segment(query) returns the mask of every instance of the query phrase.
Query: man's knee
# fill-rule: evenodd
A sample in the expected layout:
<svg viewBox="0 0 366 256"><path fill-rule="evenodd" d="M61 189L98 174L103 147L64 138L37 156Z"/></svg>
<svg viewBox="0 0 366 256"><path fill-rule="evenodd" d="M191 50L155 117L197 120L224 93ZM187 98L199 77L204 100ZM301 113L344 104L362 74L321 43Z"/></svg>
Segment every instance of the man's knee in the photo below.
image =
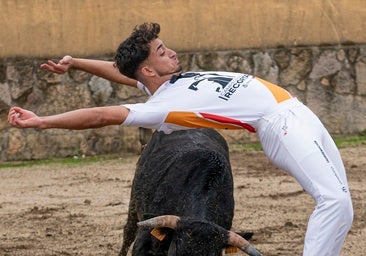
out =
<svg viewBox="0 0 366 256"><path fill-rule="evenodd" d="M335 196L328 201L332 202L330 204L330 208L332 208L334 213L338 218L342 222L347 226L350 227L353 221L354 215L354 214L351 197L348 193L343 193L336 196Z"/></svg>
<svg viewBox="0 0 366 256"><path fill-rule="evenodd" d="M345 217L350 227L353 221L354 216L354 212L352 202L351 196L350 198L349 194L346 194L341 200L341 207Z"/></svg>

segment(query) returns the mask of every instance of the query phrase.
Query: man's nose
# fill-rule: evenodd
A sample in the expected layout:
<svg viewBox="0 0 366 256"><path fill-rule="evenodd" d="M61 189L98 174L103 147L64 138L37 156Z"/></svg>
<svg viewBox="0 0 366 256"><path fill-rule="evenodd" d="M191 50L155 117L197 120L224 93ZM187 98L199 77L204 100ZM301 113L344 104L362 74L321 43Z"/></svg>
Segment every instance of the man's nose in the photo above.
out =
<svg viewBox="0 0 366 256"><path fill-rule="evenodd" d="M176 52L170 49L169 50L169 55L172 59L173 58L176 56Z"/></svg>

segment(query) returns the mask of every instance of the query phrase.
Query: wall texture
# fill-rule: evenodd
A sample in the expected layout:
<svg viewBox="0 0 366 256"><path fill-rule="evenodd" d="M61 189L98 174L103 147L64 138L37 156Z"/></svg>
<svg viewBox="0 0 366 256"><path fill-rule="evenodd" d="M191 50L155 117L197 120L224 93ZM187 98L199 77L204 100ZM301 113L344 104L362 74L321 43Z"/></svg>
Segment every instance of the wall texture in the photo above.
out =
<svg viewBox="0 0 366 256"><path fill-rule="evenodd" d="M137 24L147 21L159 22L162 26L161 36L168 46L180 52L188 51L244 49L246 48L309 45L340 44L345 42L366 43L366 5L364 0L248 0L244 1L236 0L204 0L198 1L192 0L63 0L0 0L0 57L19 56L50 57L61 56L66 53L82 56L98 55L114 52L121 40L130 34L132 28Z"/></svg>

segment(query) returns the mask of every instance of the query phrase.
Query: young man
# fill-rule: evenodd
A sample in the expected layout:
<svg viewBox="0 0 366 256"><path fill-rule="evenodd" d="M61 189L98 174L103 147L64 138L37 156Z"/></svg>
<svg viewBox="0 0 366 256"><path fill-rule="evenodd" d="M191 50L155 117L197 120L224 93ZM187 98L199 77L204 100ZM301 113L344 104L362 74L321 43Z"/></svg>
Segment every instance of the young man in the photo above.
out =
<svg viewBox="0 0 366 256"><path fill-rule="evenodd" d="M106 78L125 79L130 78L141 82L140 86L152 95L145 104L128 104L117 106L82 109L51 116L39 117L30 111L15 107L9 111L8 121L11 125L21 128L43 128L85 129L115 124L128 125L156 129L169 133L176 130L203 127L222 129L243 129L257 133L264 151L272 162L295 177L304 189L312 196L316 203L316 207L308 222L303 255L310 256L332 256L339 255L344 241L353 221L353 209L344 166L340 154L331 137L318 118L303 104L281 87L247 74L224 72L199 72L183 73L175 52L167 47L158 37L160 26L155 23L145 23L136 28L129 38L122 42L117 51L115 58L115 65L123 75L116 77L111 63L104 63L109 68L99 70L99 75ZM57 64L50 62L42 67L55 72L55 67L63 67L63 63ZM89 72L94 68L83 68ZM138 86L133 81L130 86ZM75 62L84 62L76 58ZM98 62L90 62L91 66Z"/></svg>

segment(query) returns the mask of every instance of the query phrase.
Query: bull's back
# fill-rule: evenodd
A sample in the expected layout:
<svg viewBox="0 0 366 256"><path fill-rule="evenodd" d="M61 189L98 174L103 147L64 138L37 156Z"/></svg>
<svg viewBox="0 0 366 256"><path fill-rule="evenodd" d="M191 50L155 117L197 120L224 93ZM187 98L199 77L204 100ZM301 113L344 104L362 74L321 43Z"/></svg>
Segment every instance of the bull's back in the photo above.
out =
<svg viewBox="0 0 366 256"><path fill-rule="evenodd" d="M228 229L231 227L234 209L233 190L233 183L229 159L228 146L225 140L217 131L209 129L195 129L191 130L178 131L168 135L156 131L142 153L137 166L132 192L136 202L137 212L144 214L138 218L143 219L155 216L167 214L198 217L214 222Z"/></svg>

